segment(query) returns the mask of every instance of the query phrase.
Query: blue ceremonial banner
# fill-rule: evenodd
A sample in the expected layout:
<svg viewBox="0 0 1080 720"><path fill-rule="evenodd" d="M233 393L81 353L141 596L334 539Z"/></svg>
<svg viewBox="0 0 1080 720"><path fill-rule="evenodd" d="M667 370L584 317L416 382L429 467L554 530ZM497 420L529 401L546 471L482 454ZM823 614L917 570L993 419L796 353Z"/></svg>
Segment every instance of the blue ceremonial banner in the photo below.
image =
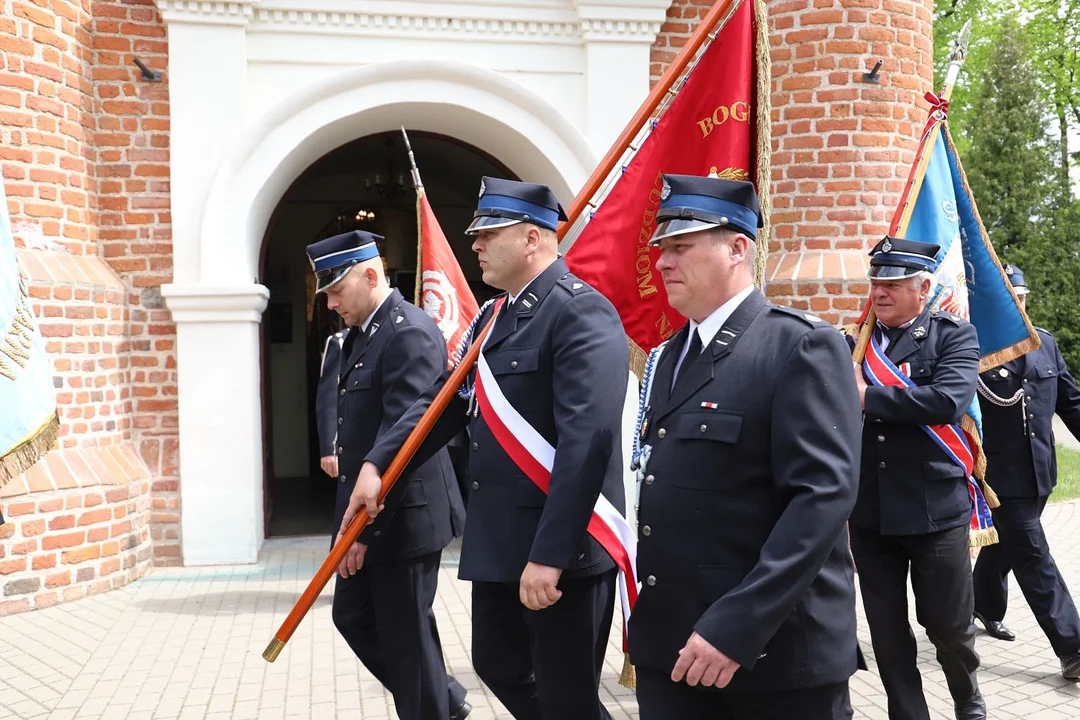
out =
<svg viewBox="0 0 1080 720"><path fill-rule="evenodd" d="M0 410L0 486L31 467L55 444L58 428L53 381L53 370L35 320L29 295L27 278L20 270L2 181L0 181Z"/></svg>
<svg viewBox="0 0 1080 720"><path fill-rule="evenodd" d="M985 231L946 123L940 122L932 129L928 144L931 155L907 226L901 237L940 244L935 273L936 283L931 292L929 306L967 319L976 327L980 344L980 372L1000 365L1039 347L1038 335L1024 313ZM982 449L981 409L976 394L961 424L972 443L975 457L975 475L981 480L985 475L986 459ZM997 506L997 499L984 481L983 491L991 507ZM988 510L984 519L990 526Z"/></svg>
<svg viewBox="0 0 1080 720"><path fill-rule="evenodd" d="M967 319L976 327L980 343L981 371L1003 364L1038 347L1039 340L1034 328L1022 310L984 229L946 124L940 124L936 130L929 163L903 238L939 243L937 284L931 293L931 309L947 311Z"/></svg>

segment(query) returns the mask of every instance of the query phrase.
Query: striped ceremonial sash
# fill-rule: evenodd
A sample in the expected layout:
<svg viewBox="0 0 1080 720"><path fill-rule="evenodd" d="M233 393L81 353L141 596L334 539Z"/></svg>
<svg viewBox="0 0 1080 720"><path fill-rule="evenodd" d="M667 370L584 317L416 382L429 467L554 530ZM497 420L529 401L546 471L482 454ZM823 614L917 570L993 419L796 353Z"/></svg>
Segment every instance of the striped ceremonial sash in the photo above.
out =
<svg viewBox="0 0 1080 720"><path fill-rule="evenodd" d="M973 477L975 459L972 451L973 441L960 426L948 424L919 425L943 451L949 459L962 468L967 479L969 498L972 510L969 527L973 531L984 531L993 526L991 514L980 487ZM880 330L875 329L863 365L865 378L870 384L880 387L902 387L913 388L917 386L904 371L887 358L880 344Z"/></svg>
<svg viewBox="0 0 1080 720"><path fill-rule="evenodd" d="M475 388L477 401L486 424L503 450L523 473L544 493L548 494L556 449L518 413L502 392L484 356L482 347L478 361ZM640 588L636 575L636 535L623 516L608 499L601 494L597 499L586 530L613 559L619 570L620 598L625 620L629 617Z"/></svg>

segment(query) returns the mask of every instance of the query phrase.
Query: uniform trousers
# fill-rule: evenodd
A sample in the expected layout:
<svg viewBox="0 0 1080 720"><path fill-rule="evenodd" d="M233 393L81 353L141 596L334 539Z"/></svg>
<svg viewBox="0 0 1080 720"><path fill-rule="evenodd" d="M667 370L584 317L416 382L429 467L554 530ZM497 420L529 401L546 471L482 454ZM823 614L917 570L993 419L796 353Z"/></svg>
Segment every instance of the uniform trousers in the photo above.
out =
<svg viewBox="0 0 1080 720"><path fill-rule="evenodd" d="M967 525L933 533L903 536L882 536L877 531L851 526L851 546L877 663L887 696L890 720L930 720L917 663L917 643L908 620L907 581L909 567L918 621L935 647L937 660L945 675L954 703L960 706L966 705L979 693L976 672L980 661L974 647L973 594L969 547L969 531Z"/></svg>
<svg viewBox="0 0 1080 720"><path fill-rule="evenodd" d="M600 678L613 615L617 570L612 570L593 577L560 580L558 587L562 594L556 603L540 611L531 611L520 603L518 583L474 582L472 590L473 665L480 678L493 692L516 720L611 720L599 697Z"/></svg>
<svg viewBox="0 0 1080 720"><path fill-rule="evenodd" d="M337 577L332 610L334 624L361 662L393 696L400 720L445 720L465 702L466 692L457 680L447 674L434 612L432 607L437 588L441 550L410 560L365 564L360 571L348 578Z"/></svg>
<svg viewBox="0 0 1080 720"><path fill-rule="evenodd" d="M641 720L793 720L846 720L853 717L847 682L816 687L766 692L733 692L689 686L684 682L676 683L671 680L670 673L650 668L638 667L637 671L637 697Z"/></svg>
<svg viewBox="0 0 1080 720"><path fill-rule="evenodd" d="M1000 498L1002 504L991 512L999 535L999 543L980 549L974 572L975 610L988 620L1003 621L1006 611L1008 595L1008 574L1011 569L1033 613L1050 642L1055 654L1060 657L1080 651L1080 618L1067 586L1052 556L1040 519L1048 498L1044 496L1036 498Z"/></svg>

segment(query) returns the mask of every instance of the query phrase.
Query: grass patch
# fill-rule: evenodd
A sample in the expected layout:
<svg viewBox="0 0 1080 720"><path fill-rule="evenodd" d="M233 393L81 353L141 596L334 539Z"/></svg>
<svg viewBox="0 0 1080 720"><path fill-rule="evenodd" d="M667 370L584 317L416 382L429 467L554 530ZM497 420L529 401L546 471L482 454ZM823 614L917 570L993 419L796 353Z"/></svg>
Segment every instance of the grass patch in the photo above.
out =
<svg viewBox="0 0 1080 720"><path fill-rule="evenodd" d="M1059 444L1057 446L1058 482L1048 502L1060 502L1080 498L1080 451L1071 449Z"/></svg>

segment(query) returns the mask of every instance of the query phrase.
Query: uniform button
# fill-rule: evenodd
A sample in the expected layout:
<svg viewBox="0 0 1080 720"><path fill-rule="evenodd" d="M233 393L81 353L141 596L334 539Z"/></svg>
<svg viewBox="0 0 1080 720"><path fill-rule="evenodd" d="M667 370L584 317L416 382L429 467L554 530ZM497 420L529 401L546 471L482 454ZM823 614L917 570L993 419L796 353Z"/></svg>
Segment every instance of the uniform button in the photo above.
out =
<svg viewBox="0 0 1080 720"><path fill-rule="evenodd" d="M479 483L475 481L474 480L471 484L471 488L474 490L478 490L479 488Z"/></svg>
<svg viewBox="0 0 1080 720"><path fill-rule="evenodd" d="M378 530L374 532L375 537L376 536L380 536L381 534L381 530Z"/></svg>
<svg viewBox="0 0 1080 720"><path fill-rule="evenodd" d="M581 561L585 559L585 555L587 555L583 552L580 552L577 557L578 561Z"/></svg>
<svg viewBox="0 0 1080 720"><path fill-rule="evenodd" d="M342 396L346 395L346 391L347 392L345 389L341 389L340 391L340 395Z"/></svg>
<svg viewBox="0 0 1080 720"><path fill-rule="evenodd" d="M339 425L343 424L343 418L341 417L338 418L338 423Z"/></svg>
<svg viewBox="0 0 1080 720"><path fill-rule="evenodd" d="M344 483L346 480L346 476L342 475L339 478L340 482Z"/></svg>
<svg viewBox="0 0 1080 720"><path fill-rule="evenodd" d="M666 431L664 428L660 428L657 433L657 436L662 439L666 436Z"/></svg>
<svg viewBox="0 0 1080 720"><path fill-rule="evenodd" d="M885 441L885 437L880 435L877 437L877 441L879 442L883 442Z"/></svg>
<svg viewBox="0 0 1080 720"><path fill-rule="evenodd" d="M1034 414L1029 414L1029 419L1033 419L1032 420L1035 418Z"/></svg>
<svg viewBox="0 0 1080 720"><path fill-rule="evenodd" d="M1026 378L1022 381L1026 384L1030 381Z"/></svg>
<svg viewBox="0 0 1080 720"><path fill-rule="evenodd" d="M516 368L518 365L517 361L513 361L510 363L510 367L512 368Z"/></svg>
<svg viewBox="0 0 1080 720"><path fill-rule="evenodd" d="M882 462L879 462L879 468L886 468L886 464L883 460Z"/></svg>
<svg viewBox="0 0 1080 720"><path fill-rule="evenodd" d="M646 485L652 485L655 479L653 475L647 475L644 481Z"/></svg>
<svg viewBox="0 0 1080 720"><path fill-rule="evenodd" d="M647 525L642 527L642 534L647 537L651 535L651 527Z"/></svg>
<svg viewBox="0 0 1080 720"><path fill-rule="evenodd" d="M335 454L342 455L344 450L343 447L338 447Z"/></svg>
<svg viewBox="0 0 1080 720"><path fill-rule="evenodd" d="M472 449L473 451L477 451L478 449L478 443L474 442L472 444Z"/></svg>
<svg viewBox="0 0 1080 720"><path fill-rule="evenodd" d="M646 584L651 587L656 585L656 580L655 576L651 575L649 575L646 580Z"/></svg>
<svg viewBox="0 0 1080 720"><path fill-rule="evenodd" d="M707 424L702 424L699 429L702 433L706 432L707 428Z"/></svg>

